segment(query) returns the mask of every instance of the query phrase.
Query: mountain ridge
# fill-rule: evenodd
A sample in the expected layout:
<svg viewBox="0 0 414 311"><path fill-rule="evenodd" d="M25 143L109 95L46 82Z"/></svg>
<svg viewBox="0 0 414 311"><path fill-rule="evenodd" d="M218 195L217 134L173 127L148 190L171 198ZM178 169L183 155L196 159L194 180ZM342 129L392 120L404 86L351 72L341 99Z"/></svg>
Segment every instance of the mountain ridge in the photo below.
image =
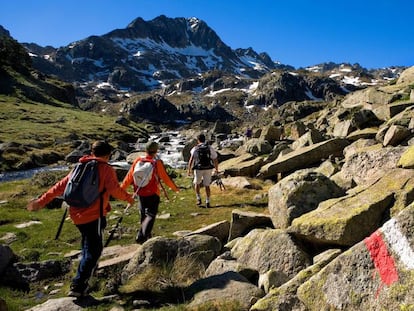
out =
<svg viewBox="0 0 414 311"><path fill-rule="evenodd" d="M53 53L44 54L41 48L31 45L23 44L32 54L34 66L48 74L54 74L68 82L109 81L117 87L130 89L134 91L147 91L159 87L167 82L175 79L188 78L209 70L217 69L227 72L256 78L280 65L273 63L267 54L258 54L251 49L234 51L221 40L214 31L205 22L195 18L170 18L162 15L148 22L140 18L135 19L126 28L113 30L101 36L91 36L57 49Z"/></svg>
<svg viewBox="0 0 414 311"><path fill-rule="evenodd" d="M246 49L240 48L233 49L224 43L212 28L205 22L195 17L185 18L181 17L171 18L161 15L151 20L147 21L139 17L130 22L127 27L113 30L101 36L90 36L84 39L73 42L66 46L58 48L47 47L43 48L34 44L22 43L31 54L35 68L47 74L53 74L68 82L90 83L105 82L111 83L115 88L124 89L140 92L161 88L175 80L193 78L204 72L212 70L219 70L228 73L256 79L275 69L288 70L304 70L310 72L325 73L336 68L337 75L343 65L364 77L364 82L348 79L350 83L366 83L370 84L397 78L399 72L406 68L402 66L368 70L357 64L352 65L346 63L336 64L329 62L296 69L292 66L273 61L266 52L258 53L251 47ZM338 75L333 77L338 81Z"/></svg>
<svg viewBox="0 0 414 311"><path fill-rule="evenodd" d="M47 76L52 75L74 85L79 106L83 109L113 113L117 115L128 112L126 116L134 121L143 119L160 122L161 111L170 111L170 104L176 105L174 115L187 120L211 119L210 114L218 108L223 112L218 119L229 120L229 114L242 121L253 107L279 107L287 102L316 101L329 101L361 88L379 84L384 84L396 79L405 67L397 67L378 70L368 70L357 64L336 64L332 62L296 69L288 65L273 62L267 53L258 53L252 48L234 50L227 46L205 22L197 18L170 18L162 15L147 22L140 17L133 20L126 28L113 30L101 36L91 36L57 49L49 46L41 47L34 43L22 44L29 52L33 67ZM155 105L165 106L156 117L141 113L143 109L130 109L132 105L146 105L147 100ZM164 114L160 123L167 123L171 121L170 114ZM146 98L133 98L144 93ZM155 94L163 96L165 100L161 100ZM188 111L198 113L189 115Z"/></svg>

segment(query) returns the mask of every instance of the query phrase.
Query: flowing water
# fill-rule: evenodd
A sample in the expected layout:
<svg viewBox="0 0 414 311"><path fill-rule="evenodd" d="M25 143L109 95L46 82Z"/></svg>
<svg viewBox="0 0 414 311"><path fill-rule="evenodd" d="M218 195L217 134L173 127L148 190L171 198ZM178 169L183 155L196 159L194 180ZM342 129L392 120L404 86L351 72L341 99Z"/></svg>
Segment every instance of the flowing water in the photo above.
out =
<svg viewBox="0 0 414 311"><path fill-rule="evenodd" d="M67 170L69 166L46 166L48 167L43 167L31 169L27 170L15 171L0 173L0 183L3 182L12 181L30 178L36 174L37 173L45 171L56 171Z"/></svg>
<svg viewBox="0 0 414 311"><path fill-rule="evenodd" d="M160 148L158 154L164 163L172 167L181 169L186 167L187 163L183 161L182 151L186 142L184 138L176 132L168 132L161 135L153 136L149 138L158 142L163 137L168 136L170 141L164 142L159 142ZM46 166L48 167L43 167L26 170L6 172L0 174L0 183L3 182L12 181L30 178L39 172L48 171L68 170L69 166ZM129 164L125 161L110 162L110 163L119 166L128 168ZM145 151L145 143L134 145L134 148L139 151Z"/></svg>

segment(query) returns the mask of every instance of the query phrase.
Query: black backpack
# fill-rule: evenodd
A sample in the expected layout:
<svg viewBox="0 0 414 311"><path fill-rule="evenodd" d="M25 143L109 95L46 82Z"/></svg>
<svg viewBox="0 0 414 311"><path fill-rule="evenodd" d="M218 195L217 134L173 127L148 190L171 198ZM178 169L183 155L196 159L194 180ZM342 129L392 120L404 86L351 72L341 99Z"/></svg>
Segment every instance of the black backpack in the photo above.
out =
<svg viewBox="0 0 414 311"><path fill-rule="evenodd" d="M210 147L207 143L203 143L199 145L196 148L194 156L195 163L194 164L193 169L201 170L206 169L210 169L214 168L213 162L211 158Z"/></svg>
<svg viewBox="0 0 414 311"><path fill-rule="evenodd" d="M99 180L98 161L92 160L87 162L79 163L74 168L64 191L63 198L67 204L74 207L83 208L89 207L90 205L100 197L102 193L99 190Z"/></svg>

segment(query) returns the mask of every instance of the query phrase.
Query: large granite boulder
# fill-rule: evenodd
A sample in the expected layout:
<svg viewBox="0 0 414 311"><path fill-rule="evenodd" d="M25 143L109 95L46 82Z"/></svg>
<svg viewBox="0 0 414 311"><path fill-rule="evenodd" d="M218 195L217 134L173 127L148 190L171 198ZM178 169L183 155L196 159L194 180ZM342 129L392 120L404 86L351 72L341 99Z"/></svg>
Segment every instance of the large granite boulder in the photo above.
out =
<svg viewBox="0 0 414 311"><path fill-rule="evenodd" d="M220 309L220 305L224 309L228 306L237 306L237 310L242 311L248 311L253 304L255 302L264 295L263 291L256 286L252 284L243 276L233 271L229 271L222 274L210 276L196 281L187 288L185 294L187 299L191 301L187 307L191 310L208 310L213 305Z"/></svg>
<svg viewBox="0 0 414 311"><path fill-rule="evenodd" d="M348 310L352 311L363 310L403 310L413 305L414 289L414 254L412 246L414 242L414 204L404 210L397 216L386 222L383 226L339 256L318 273L298 288L298 297L309 311L330 310Z"/></svg>
<svg viewBox="0 0 414 311"><path fill-rule="evenodd" d="M269 189L269 200L268 207L273 224L275 228L280 229L286 228L291 224L292 220L317 208L319 203L328 199L341 196L346 193L326 176L308 169L297 171L284 178Z"/></svg>
<svg viewBox="0 0 414 311"><path fill-rule="evenodd" d="M245 176L252 177L256 176L258 172L264 161L262 157L257 157L252 155L248 153L243 154L243 155L229 159L219 164L219 168L225 175L234 176Z"/></svg>
<svg viewBox="0 0 414 311"><path fill-rule="evenodd" d="M334 138L322 142L298 149L282 156L279 156L276 160L261 167L258 177L263 178L275 177L279 173L287 173L298 169L310 167L327 159L331 156L342 156L344 148L350 144L348 140L340 138Z"/></svg>
<svg viewBox="0 0 414 311"><path fill-rule="evenodd" d="M352 178L357 185L369 184L375 181L389 171L397 167L398 162L407 147L391 147L383 148L380 144L372 145L368 144L364 145L358 144L351 150L345 150L345 160L341 170L342 176L345 178Z"/></svg>
<svg viewBox="0 0 414 311"><path fill-rule="evenodd" d="M343 197L328 200L319 204L318 208L293 220L292 224L289 228L288 231L306 241L320 245L351 246L364 239L377 229L390 215L397 213L413 201L414 187L414 170L395 169L391 171L375 183L365 189Z"/></svg>
<svg viewBox="0 0 414 311"><path fill-rule="evenodd" d="M260 273L265 273L271 269L280 273L279 283L281 284L295 276L298 272L311 264L311 256L305 251L304 251L291 235L279 229L256 229L251 231L244 237L237 240L231 251L231 255L241 264Z"/></svg>

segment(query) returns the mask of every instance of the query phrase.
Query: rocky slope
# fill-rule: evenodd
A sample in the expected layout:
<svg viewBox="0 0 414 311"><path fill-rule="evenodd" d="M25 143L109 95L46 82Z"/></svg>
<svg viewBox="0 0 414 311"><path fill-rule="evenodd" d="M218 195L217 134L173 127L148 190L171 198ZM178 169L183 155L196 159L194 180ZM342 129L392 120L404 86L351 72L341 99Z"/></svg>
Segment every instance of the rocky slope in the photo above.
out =
<svg viewBox="0 0 414 311"><path fill-rule="evenodd" d="M0 26L0 94L15 96L23 100L31 100L47 104L68 103L75 106L77 105L77 101L75 97L75 89L71 84L65 83L59 80L53 79L34 69L32 65L32 61L25 48L12 38L7 30Z"/></svg>
<svg viewBox="0 0 414 311"><path fill-rule="evenodd" d="M108 280L107 286L115 293L121 288L124 296L138 297L143 285L138 279L157 268L192 258L187 273L194 281L172 293L176 304L183 301L176 297L182 297L190 309L202 308L212 304L219 306L230 302L240 310L260 311L271 310L301 311L324 310L394 310L409 309L414 306L413 295L414 178L413 146L414 132L414 67L405 70L395 84L379 87L372 87L349 94L341 100L301 118L286 122L282 125L254 126L254 136L247 141L215 139L223 136L222 127L210 128L207 132L220 154L220 168L227 177L222 182L228 187L239 187L245 191L252 187L253 176L274 181L268 193L268 214L257 214L234 210L232 219L209 225L194 232L185 233L179 238L156 237L129 251L127 255L102 263L100 272L107 276L115 266L122 269L121 275ZM31 310L48 310L73 307L75 303L71 298L51 300ZM164 303L171 304L171 296L166 295ZM117 302L117 295L106 297ZM5 272L13 266L5 264ZM140 302L151 305L154 301Z"/></svg>

